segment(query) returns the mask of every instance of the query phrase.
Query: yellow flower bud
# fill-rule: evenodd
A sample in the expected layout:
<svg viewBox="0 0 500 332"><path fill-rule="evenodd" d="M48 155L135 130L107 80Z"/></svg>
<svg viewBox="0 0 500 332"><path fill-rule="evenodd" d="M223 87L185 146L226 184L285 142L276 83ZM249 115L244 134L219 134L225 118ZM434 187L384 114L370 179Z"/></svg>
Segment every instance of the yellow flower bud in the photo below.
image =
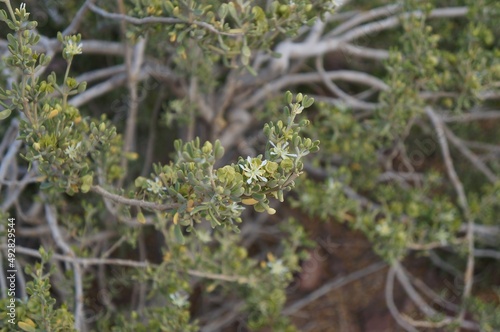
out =
<svg viewBox="0 0 500 332"><path fill-rule="evenodd" d="M246 205L254 205L258 203L258 201L253 198L244 198L246 199L242 199L242 203Z"/></svg>
<svg viewBox="0 0 500 332"><path fill-rule="evenodd" d="M59 114L59 110L55 109L52 109L48 115L48 117L46 118L51 119Z"/></svg>

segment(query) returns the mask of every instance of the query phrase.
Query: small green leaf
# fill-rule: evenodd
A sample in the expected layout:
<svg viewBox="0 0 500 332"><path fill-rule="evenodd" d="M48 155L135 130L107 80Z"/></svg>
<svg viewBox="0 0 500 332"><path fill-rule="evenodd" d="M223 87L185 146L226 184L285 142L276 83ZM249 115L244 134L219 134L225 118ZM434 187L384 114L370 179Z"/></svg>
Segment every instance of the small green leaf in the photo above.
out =
<svg viewBox="0 0 500 332"><path fill-rule="evenodd" d="M304 108L307 108L313 105L314 101L314 98L308 97L309 96L304 96L304 98L302 104Z"/></svg>
<svg viewBox="0 0 500 332"><path fill-rule="evenodd" d="M249 65L249 57L245 56L246 55L242 55L241 60L242 64L246 67L250 66Z"/></svg>
<svg viewBox="0 0 500 332"><path fill-rule="evenodd" d="M180 244L185 244L185 239L181 229L180 225L174 225L174 234L176 241Z"/></svg>
<svg viewBox="0 0 500 332"><path fill-rule="evenodd" d="M146 223L146 220L144 214L141 212L138 213L136 218L139 223L144 224Z"/></svg>
<svg viewBox="0 0 500 332"><path fill-rule="evenodd" d="M266 211L267 207L266 205L261 202L258 202L260 203L254 205L254 210L257 212L261 212L259 213Z"/></svg>
<svg viewBox="0 0 500 332"><path fill-rule="evenodd" d="M252 76L257 77L258 73L256 72L254 68L249 65L246 65L245 67Z"/></svg>
<svg viewBox="0 0 500 332"><path fill-rule="evenodd" d="M7 19L7 14L5 10L0 10L0 21L6 21Z"/></svg>
<svg viewBox="0 0 500 332"><path fill-rule="evenodd" d="M93 176L90 174L88 174L81 178L82 182L81 189L82 193L87 193L90 189L93 183Z"/></svg>
<svg viewBox="0 0 500 332"><path fill-rule="evenodd" d="M250 57L251 56L251 52L250 48L246 45L244 45L241 50L242 54L246 57Z"/></svg>
<svg viewBox="0 0 500 332"><path fill-rule="evenodd" d="M214 156L216 160L221 159L224 154L224 149L221 144L219 140L217 140L215 141L214 150Z"/></svg>
<svg viewBox="0 0 500 332"><path fill-rule="evenodd" d="M31 325L31 323L34 324L32 321L27 323L25 322L18 322L18 326L24 331L29 332L35 332L36 330L35 326Z"/></svg>
<svg viewBox="0 0 500 332"><path fill-rule="evenodd" d="M218 14L221 19L223 19L227 16L228 12L227 4L225 3L224 3L219 7Z"/></svg>
<svg viewBox="0 0 500 332"><path fill-rule="evenodd" d="M13 35L9 33L7 36L8 41L10 45L11 45L15 48L17 48L18 44L17 38L13 36Z"/></svg>
<svg viewBox="0 0 500 332"><path fill-rule="evenodd" d="M239 18L235 7L233 3L231 1L227 7L229 13L237 23L239 25L241 25L241 22Z"/></svg>
<svg viewBox="0 0 500 332"><path fill-rule="evenodd" d="M10 110L12 109L6 109L2 111L0 111L0 120L3 120L9 117L12 111Z"/></svg>
<svg viewBox="0 0 500 332"><path fill-rule="evenodd" d="M81 93L85 91L87 86L87 82L81 82L78 86L78 93Z"/></svg>
<svg viewBox="0 0 500 332"><path fill-rule="evenodd" d="M44 182L40 185L40 189L44 190L53 187L53 184L49 182Z"/></svg>
<svg viewBox="0 0 500 332"><path fill-rule="evenodd" d="M38 24L36 21L30 21L26 26L26 27L28 30L32 30L36 28Z"/></svg>
<svg viewBox="0 0 500 332"><path fill-rule="evenodd" d="M145 177L139 176L134 182L135 186L139 188L145 188L147 185L147 179Z"/></svg>

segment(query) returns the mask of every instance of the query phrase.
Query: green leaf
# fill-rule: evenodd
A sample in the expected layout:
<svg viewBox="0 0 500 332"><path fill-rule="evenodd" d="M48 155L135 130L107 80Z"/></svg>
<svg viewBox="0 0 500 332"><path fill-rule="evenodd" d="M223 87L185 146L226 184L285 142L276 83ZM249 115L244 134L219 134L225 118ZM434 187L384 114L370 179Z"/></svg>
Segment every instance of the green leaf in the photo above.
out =
<svg viewBox="0 0 500 332"><path fill-rule="evenodd" d="M82 182L81 189L82 193L87 193L90 189L93 183L93 176L90 174L83 176L81 180Z"/></svg>
<svg viewBox="0 0 500 332"><path fill-rule="evenodd" d="M218 11L218 14L221 19L223 19L227 16L228 12L227 4L223 3L220 7Z"/></svg>
<svg viewBox="0 0 500 332"><path fill-rule="evenodd" d="M24 322L18 322L18 326L24 331L29 332L35 332L36 330L35 326L32 325L30 325L34 323L32 321L28 323Z"/></svg>
<svg viewBox="0 0 500 332"><path fill-rule="evenodd" d="M309 96L304 96L304 98L302 104L304 108L307 108L313 105L314 101L314 98L308 97Z"/></svg>
<svg viewBox="0 0 500 332"><path fill-rule="evenodd" d="M236 22L237 22L238 26L241 26L241 22L239 17L238 16L236 9L233 3L231 1L227 7L228 10L230 15L231 15Z"/></svg>
<svg viewBox="0 0 500 332"><path fill-rule="evenodd" d="M243 56L248 57L252 56L251 55L251 51L250 48L246 45L243 46L241 51Z"/></svg>
<svg viewBox="0 0 500 332"><path fill-rule="evenodd" d="M266 211L266 207L267 208L262 202L258 202L260 203L254 205L254 210L257 212L261 212L259 213Z"/></svg>
<svg viewBox="0 0 500 332"><path fill-rule="evenodd" d="M252 76L257 77L258 73L256 72L254 68L249 65L246 65L245 67Z"/></svg>
<svg viewBox="0 0 500 332"><path fill-rule="evenodd" d="M224 154L224 149L221 144L219 140L217 140L215 141L214 150L214 156L216 160L219 160Z"/></svg>
<svg viewBox="0 0 500 332"><path fill-rule="evenodd" d="M10 110L12 109L6 109L2 111L0 111L0 120L3 120L9 117L12 111Z"/></svg>
<svg viewBox="0 0 500 332"><path fill-rule="evenodd" d="M44 190L53 187L53 184L49 182L44 182L40 185L40 189Z"/></svg>
<svg viewBox="0 0 500 332"><path fill-rule="evenodd" d="M6 21L7 19L7 14L5 10L0 10L0 21Z"/></svg>
<svg viewBox="0 0 500 332"><path fill-rule="evenodd" d="M249 65L249 57L245 56L246 55L242 55L241 60L242 64L246 67L250 66Z"/></svg>
<svg viewBox="0 0 500 332"><path fill-rule="evenodd" d="M181 229L180 225L174 225L174 234L176 241L180 244L185 244L185 239Z"/></svg>
<svg viewBox="0 0 500 332"><path fill-rule="evenodd" d="M15 48L19 47L18 46L18 42L17 39L13 35L9 33L7 36L8 41L10 45L11 45Z"/></svg>

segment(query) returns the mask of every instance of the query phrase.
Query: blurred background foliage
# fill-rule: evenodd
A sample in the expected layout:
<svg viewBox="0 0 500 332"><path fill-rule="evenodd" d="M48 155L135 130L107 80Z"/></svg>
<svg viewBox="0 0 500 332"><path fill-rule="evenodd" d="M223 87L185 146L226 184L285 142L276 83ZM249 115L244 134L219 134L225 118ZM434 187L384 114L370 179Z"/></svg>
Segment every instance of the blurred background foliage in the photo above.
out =
<svg viewBox="0 0 500 332"><path fill-rule="evenodd" d="M98 192L83 194L82 168L76 172L78 189L68 195L52 188L60 179L40 180L21 156L7 163L8 150L14 139L19 113L0 123L0 201L2 221L13 215L17 221L17 236L19 272L27 266L26 274L18 277L39 286L19 286L18 320L43 332L42 322L62 331L74 323L78 330L115 331L293 331L458 330L458 326L472 330L493 331L500 329L500 281L496 275L500 258L500 135L498 130L500 115L500 4L495 0L419 1L342 1L285 0L275 1L154 1L69 1L47 0L25 2L42 37L41 50L54 53L43 78L54 70L61 85L67 65L55 36L81 17L73 33L81 33L82 55L75 56L70 72L78 82L87 81L88 90L68 99L81 115L87 130L97 130L92 146L105 146L88 170L94 184L105 178L121 196L165 203L182 202L169 192L158 198L162 184L157 178L169 170L152 164L179 160L174 148L174 139L220 141L226 153L212 165L216 169L232 163L238 172L247 158L274 151L262 129L263 122L282 120L285 90L307 94L317 101L300 115L312 123L302 133L321 142L321 150L302 159L294 190L284 194L285 202L255 196L266 211L276 210L276 214L258 213L247 207L241 214L240 234L233 228L197 226L194 233L178 226L176 216L103 199ZM82 263L63 260L69 253L56 246L47 205L54 209L63 238ZM82 274L83 315L74 299L76 265ZM13 81L3 59L0 63L2 88L7 89ZM42 316L32 305L37 297L55 306ZM7 29L2 28L0 50L7 55ZM29 157L30 145L18 146L18 152ZM19 328L0 322L4 332ZM188 216L179 224L193 226ZM21 186L23 176L34 180ZM36 252L40 246L55 253ZM352 285L342 284L343 280L356 280ZM184 212L191 209L185 198ZM201 156L203 144L195 148Z"/></svg>

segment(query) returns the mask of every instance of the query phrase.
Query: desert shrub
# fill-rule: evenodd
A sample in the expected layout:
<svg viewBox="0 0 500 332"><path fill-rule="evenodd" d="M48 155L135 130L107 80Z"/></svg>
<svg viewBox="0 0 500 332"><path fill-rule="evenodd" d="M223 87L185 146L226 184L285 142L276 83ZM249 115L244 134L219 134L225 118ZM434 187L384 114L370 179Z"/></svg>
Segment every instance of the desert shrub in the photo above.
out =
<svg viewBox="0 0 500 332"><path fill-rule="evenodd" d="M498 330L498 294L489 298L498 288L498 279L477 277L498 267L500 228L497 220L500 197L498 138L500 58L498 21L500 8L496 1L385 2L308 0L290 1L170 1L140 0L111 2L46 0L14 6L9 0L0 0L2 26L0 88L0 197L2 280L16 269L14 293L3 282L1 331L199 331L216 331L235 322L252 330L295 331L288 316L292 309L286 309L287 290L314 244L290 210L329 222L342 222L363 233L387 266L386 305L397 323L410 332L424 328ZM416 257L429 257L428 271L439 270L450 274L458 288L452 298L423 284L406 269ZM396 280L419 311L402 313L392 297ZM9 322L9 303L16 303L16 319ZM9 246L15 228L15 257Z"/></svg>

